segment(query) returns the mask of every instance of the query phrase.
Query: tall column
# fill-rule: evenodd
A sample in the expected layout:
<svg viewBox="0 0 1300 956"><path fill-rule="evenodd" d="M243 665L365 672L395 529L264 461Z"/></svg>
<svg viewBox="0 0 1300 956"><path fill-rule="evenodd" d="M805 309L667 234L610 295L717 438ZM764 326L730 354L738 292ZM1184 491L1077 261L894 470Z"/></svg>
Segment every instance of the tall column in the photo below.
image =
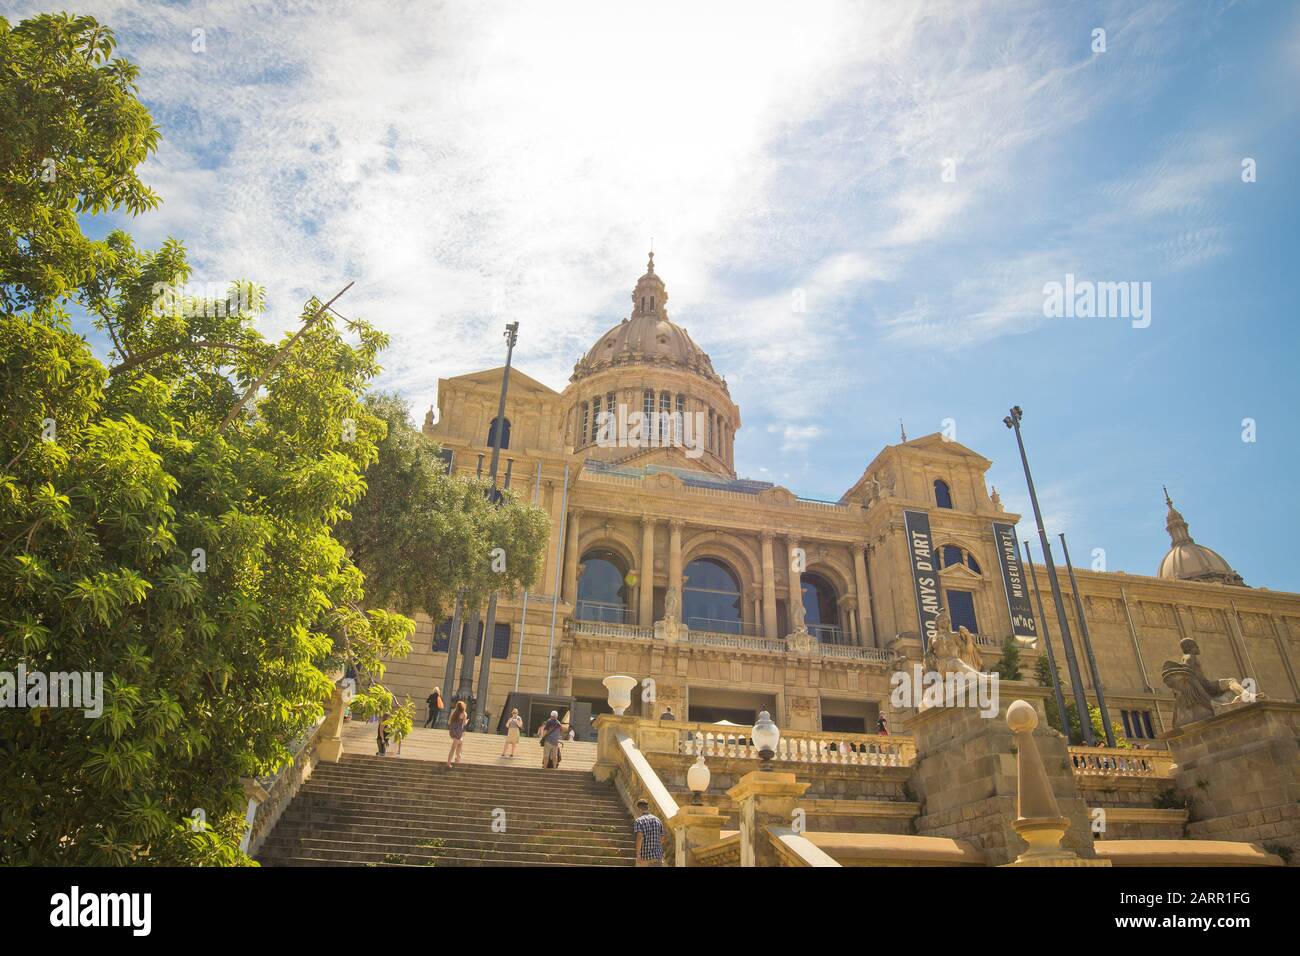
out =
<svg viewBox="0 0 1300 956"><path fill-rule="evenodd" d="M453 688L456 677L456 664L463 624L462 613L462 599L458 593L455 603L449 632L445 674L441 688L445 707L436 716L435 727L446 727L450 714Z"/></svg>
<svg viewBox="0 0 1300 956"><path fill-rule="evenodd" d="M461 699L467 701L467 711L473 691L473 667L479 643L478 634L481 621L481 610L475 607L469 617L465 639L465 648L461 664L458 684L454 695L454 699Z"/></svg>
<svg viewBox="0 0 1300 956"><path fill-rule="evenodd" d="M681 538L683 523L678 520L672 520L670 524L670 539L668 587L678 589L679 598L681 595L683 570L682 565ZM684 601L678 605L683 607L683 621L684 619Z"/></svg>
<svg viewBox="0 0 1300 956"><path fill-rule="evenodd" d="M568 531L566 537L566 552L563 591L563 598L565 602L576 606L577 594L578 566L580 546L579 540L582 510L574 508L570 511Z"/></svg>
<svg viewBox="0 0 1300 956"><path fill-rule="evenodd" d="M763 587L763 628L764 636L769 639L779 639L777 632L777 617L773 547L774 535L770 532L763 532L761 536Z"/></svg>
<svg viewBox="0 0 1300 956"><path fill-rule="evenodd" d="M795 553L800 547L799 539L792 536L786 536L787 550L787 570L789 586L788 607L789 620L792 632L796 626L797 616L794 610L796 603L802 604L802 571L796 568Z"/></svg>
<svg viewBox="0 0 1300 956"><path fill-rule="evenodd" d="M859 624L859 643L864 646L870 646L874 644L874 636L871 632L869 616L865 612L869 604L869 597L864 552L865 544L853 544L851 548L853 559L854 575L857 603L856 613Z"/></svg>
<svg viewBox="0 0 1300 956"><path fill-rule="evenodd" d="M640 594L638 623L644 627L653 625L654 536L655 532L655 521L648 516L642 516L641 524L642 536L641 565L639 580Z"/></svg>
<svg viewBox="0 0 1300 956"><path fill-rule="evenodd" d="M490 679L490 672L494 642L498 594L494 591L490 596L485 625L478 683L473 714L473 728L480 732L489 733L487 707Z"/></svg>

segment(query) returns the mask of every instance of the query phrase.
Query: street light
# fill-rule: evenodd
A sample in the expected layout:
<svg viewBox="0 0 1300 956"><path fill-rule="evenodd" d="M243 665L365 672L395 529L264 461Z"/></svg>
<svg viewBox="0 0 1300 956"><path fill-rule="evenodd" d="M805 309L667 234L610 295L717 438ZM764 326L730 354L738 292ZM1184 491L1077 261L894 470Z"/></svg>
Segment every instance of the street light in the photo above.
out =
<svg viewBox="0 0 1300 956"><path fill-rule="evenodd" d="M1082 741L1091 747L1095 741L1092 731L1090 714L1067 619L1056 570L1052 559L1050 545L1045 530L1020 428L1023 412L1019 406L1013 406L1002 422L1015 433L1024 471L1058 619L1072 690L1079 716ZM1068 721L1063 713L1062 722L1068 739Z"/></svg>
<svg viewBox="0 0 1300 956"><path fill-rule="evenodd" d="M687 773L687 784L692 794L692 805L702 805L702 796L708 789L711 779L711 773L705 762L704 755L699 755L695 764L691 765Z"/></svg>
<svg viewBox="0 0 1300 956"><path fill-rule="evenodd" d="M502 443L505 430L505 409L513 351L517 341L519 321L506 324L504 335L507 341L507 353L500 394L497 417L491 431L492 454L489 473L489 498L493 504L500 505L503 500L502 492L497 487L497 477ZM474 702L474 729L487 733L490 729L487 710L492 652L495 642L495 627L498 595L494 590L489 598L486 621L484 626L477 697L473 697L472 687L470 692ZM472 660L468 660L469 667L465 675L472 679ZM522 644L523 636L521 632L520 639Z"/></svg>
<svg viewBox="0 0 1300 956"><path fill-rule="evenodd" d="M778 727L772 720L768 711L760 711L758 718L751 731L751 738L755 747L757 747L762 764L760 770L765 771L772 771L771 760L775 755L780 739L780 733Z"/></svg>

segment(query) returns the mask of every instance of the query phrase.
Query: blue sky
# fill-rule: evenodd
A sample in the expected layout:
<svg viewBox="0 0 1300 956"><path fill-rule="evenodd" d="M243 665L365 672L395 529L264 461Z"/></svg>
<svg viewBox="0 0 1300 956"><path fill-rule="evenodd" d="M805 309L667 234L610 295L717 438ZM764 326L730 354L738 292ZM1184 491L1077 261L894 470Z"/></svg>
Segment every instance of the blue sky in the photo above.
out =
<svg viewBox="0 0 1300 956"><path fill-rule="evenodd" d="M743 410L736 454L741 475L776 481L805 496L836 499L904 422L913 438L955 422L957 440L995 461L989 477L1033 536L1014 440L1000 420L1018 402L1049 532L1067 531L1077 561L1103 547L1108 569L1151 574L1168 545L1160 486L1165 482L1198 541L1218 549L1252 585L1298 591L1296 471L1300 436L1292 399L1300 319L1288 277L1296 272L1300 6L1291 3L715 4L149 4L115 0L77 5L115 28L166 140L143 173L166 203L128 226L145 243L185 239L201 285L251 277L269 289L268 332L285 328L309 293L328 295L355 279L340 311L365 315L394 336L382 385L402 390L420 411L435 400L436 378L500 364L502 323L521 320L517 366L559 390L589 344L624 316L651 235L673 316L711 356ZM1119 318L1045 318L1043 286L1071 274L1082 280L1151 282L1150 326ZM1242 442L1242 419L1256 421L1257 441ZM11 21L45 5L4 6ZM1255 160L1256 182L1241 181L1245 158ZM1105 52L1093 52L1095 29L1105 29Z"/></svg>

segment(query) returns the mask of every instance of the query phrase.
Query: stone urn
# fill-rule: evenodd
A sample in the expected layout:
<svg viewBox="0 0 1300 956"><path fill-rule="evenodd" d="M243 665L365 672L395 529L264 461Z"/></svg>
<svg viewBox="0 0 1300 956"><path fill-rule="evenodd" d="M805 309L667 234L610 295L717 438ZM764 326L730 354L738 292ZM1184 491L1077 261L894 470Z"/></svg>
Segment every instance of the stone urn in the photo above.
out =
<svg viewBox="0 0 1300 956"><path fill-rule="evenodd" d="M602 683L608 690L608 703L615 715L622 716L631 703L631 691L637 684L637 678L624 675L613 675L605 678Z"/></svg>

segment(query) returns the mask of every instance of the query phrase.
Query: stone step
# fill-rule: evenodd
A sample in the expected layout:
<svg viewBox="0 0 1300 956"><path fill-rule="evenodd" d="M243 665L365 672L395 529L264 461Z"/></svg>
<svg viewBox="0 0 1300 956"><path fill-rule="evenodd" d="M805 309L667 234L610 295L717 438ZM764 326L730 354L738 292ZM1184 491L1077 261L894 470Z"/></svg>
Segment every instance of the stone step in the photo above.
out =
<svg viewBox="0 0 1300 956"><path fill-rule="evenodd" d="M376 811L364 804L325 804L317 802L304 802L300 808L296 805L281 818L286 823L298 821L316 823L328 820L338 820L346 822L361 822L369 820L386 825L398 825L404 822L422 826L480 825L494 819L493 808L483 808L477 811L459 812L426 812ZM506 826L518 827L521 831L532 828L555 828L579 831L589 829L593 832L611 832L610 828L625 829L631 825L627 815L610 812L581 815L549 815L542 813L505 809Z"/></svg>
<svg viewBox="0 0 1300 956"><path fill-rule="evenodd" d="M366 778L346 780L332 778L318 782L312 792L327 794L347 794L381 803L415 806L452 805L474 802L495 805L502 803L560 809L611 806L611 798L617 798L613 792L585 791L571 792L521 789L510 787L479 786L471 788L427 788L387 786Z"/></svg>
<svg viewBox="0 0 1300 956"><path fill-rule="evenodd" d="M362 821L332 817L321 819L299 818L282 821L276 828L276 835L294 834L309 835L328 830L345 830L362 834L384 834L392 836L412 836L431 835L498 836L490 820L473 823L459 819L443 822L405 821L386 822L369 819ZM605 827L601 829L577 829L570 827L521 826L507 817L506 831L517 839L586 840L601 844L634 842L630 827Z"/></svg>
<svg viewBox="0 0 1300 956"><path fill-rule="evenodd" d="M435 856L447 854L463 855L489 851L502 853L523 852L550 854L599 856L619 856L630 853L634 844L616 845L589 842L567 843L557 841L545 842L512 839L509 834L494 834L495 839L476 839L439 836L426 834L407 837L391 837L381 834L356 834L346 831L325 831L306 835L287 835L280 839L273 837L266 845L272 853L276 847L344 845L359 852L389 853L396 852ZM436 847L421 847L421 843L436 839L441 843Z"/></svg>
<svg viewBox="0 0 1300 956"><path fill-rule="evenodd" d="M466 761L452 769L435 760L403 759L349 753L338 763L320 763L285 812L258 855L266 865L429 865L442 866L547 865L632 866L635 842L629 816L612 785L597 783L589 773L567 773L505 762L501 767ZM497 811L504 811L505 833L494 832L493 825L502 822ZM419 843L437 840L437 847L419 847ZM436 742L437 731L424 731Z"/></svg>
<svg viewBox="0 0 1300 956"><path fill-rule="evenodd" d="M369 849L366 845L347 842L305 839L295 841L281 853L279 845L271 846L271 840L263 856L273 866L278 858L291 857L300 859L336 861L358 865L385 863L385 857L401 856L404 863L444 865L444 861L479 862L499 862L516 865L553 865L563 863L586 865L634 865L631 853L624 856L585 851L585 847L570 851L535 851L517 848L498 849L489 847L470 850L455 850L446 853L398 846Z"/></svg>
<svg viewBox="0 0 1300 956"><path fill-rule="evenodd" d="M293 856L281 856L273 859L262 860L262 865L270 867L300 867L409 866L416 866L416 864L382 863L361 863L343 859L322 859ZM535 864L507 859L478 860L473 859L444 858L437 861L436 866L440 868L484 867L508 867L513 868ZM569 862L553 860L544 864L548 867L565 868L573 868L633 866L633 860L624 861L594 862Z"/></svg>

